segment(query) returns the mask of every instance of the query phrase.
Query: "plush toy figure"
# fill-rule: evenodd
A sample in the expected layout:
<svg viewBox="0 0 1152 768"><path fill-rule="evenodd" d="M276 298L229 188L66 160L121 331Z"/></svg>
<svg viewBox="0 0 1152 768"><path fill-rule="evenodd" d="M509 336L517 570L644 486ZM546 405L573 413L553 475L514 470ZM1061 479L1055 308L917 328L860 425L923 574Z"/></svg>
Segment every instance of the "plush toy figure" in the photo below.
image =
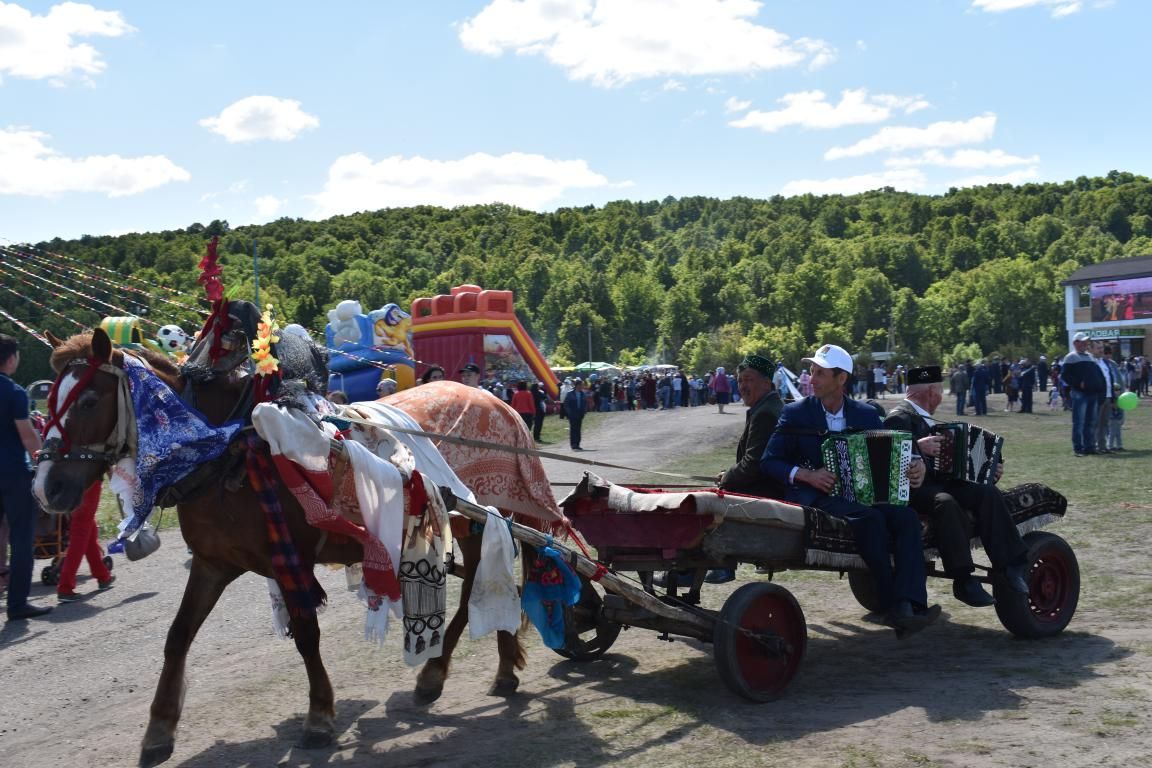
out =
<svg viewBox="0 0 1152 768"><path fill-rule="evenodd" d="M331 327L332 335L331 346L338 347L346 343L359 344L363 343L361 330L356 318L363 313L360 302L353 300L344 300L339 303L335 309L329 311L328 316Z"/></svg>

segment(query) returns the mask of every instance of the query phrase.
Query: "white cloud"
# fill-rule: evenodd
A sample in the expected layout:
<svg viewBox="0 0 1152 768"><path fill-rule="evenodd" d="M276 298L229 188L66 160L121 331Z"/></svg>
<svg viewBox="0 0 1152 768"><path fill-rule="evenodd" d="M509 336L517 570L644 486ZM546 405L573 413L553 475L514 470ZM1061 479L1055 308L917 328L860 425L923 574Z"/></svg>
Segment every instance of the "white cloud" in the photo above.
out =
<svg viewBox="0 0 1152 768"><path fill-rule="evenodd" d="M739 100L734 97L730 97L725 102L725 111L731 113L738 112L742 112L750 108L752 103L751 101L743 100Z"/></svg>
<svg viewBox="0 0 1152 768"><path fill-rule="evenodd" d="M999 149L991 150L963 149L954 151L951 155L932 148L916 156L890 158L885 161L885 165L892 168L904 168L920 166L932 166L973 169L982 168L999 168L1017 165L1036 165L1040 160L1038 155L1024 157L1011 155Z"/></svg>
<svg viewBox="0 0 1152 768"><path fill-rule="evenodd" d="M837 194L851 195L886 187L892 187L898 190L916 192L924 190L926 183L925 174L915 169L908 170L892 170L855 176L819 180L807 179L788 182L781 190L781 194L788 196L809 193L818 195Z"/></svg>
<svg viewBox="0 0 1152 768"><path fill-rule="evenodd" d="M588 189L612 186L605 177L592 171L583 160L556 160L539 155L513 152L498 156L476 153L457 160L437 160L415 157L392 156L376 162L359 153L338 157L330 167L324 189L313 197L317 216L321 217L387 207L399 207L426 204L448 207L499 202L537 210L572 189Z"/></svg>
<svg viewBox="0 0 1152 768"><path fill-rule="evenodd" d="M998 176L992 175L976 175L956 180L946 186L959 188L968 187L983 186L993 184L1008 184L1017 185L1037 179L1039 175L1037 167L1030 167Z"/></svg>
<svg viewBox="0 0 1152 768"><path fill-rule="evenodd" d="M882 128L876 133L848 147L833 147L825 153L824 158L829 160L861 156L883 151L893 152L965 145L983 142L993 135L997 118L995 114L988 113L965 121L942 121L920 128L901 126L891 126Z"/></svg>
<svg viewBox="0 0 1152 768"><path fill-rule="evenodd" d="M24 128L0 129L0 195L20 195L34 197L50 197L70 192L96 192L112 197L130 196L175 181L188 181L191 177L189 173L162 155L127 158L116 155L99 155L76 158L65 157L47 146L48 134Z"/></svg>
<svg viewBox="0 0 1152 768"><path fill-rule="evenodd" d="M685 85L680 81L673 79L669 79L663 83L662 88L663 91L685 91Z"/></svg>
<svg viewBox="0 0 1152 768"><path fill-rule="evenodd" d="M766 132L774 132L791 125L815 129L829 129L849 125L882 122L890 117L895 110L901 110L906 113L915 112L930 105L920 97L902 97L889 94L869 95L866 89L842 90L840 102L836 104L829 103L824 92L817 90L787 94L777 101L785 106L782 110L770 111L752 110L739 119L731 121L729 125L740 128L756 128Z"/></svg>
<svg viewBox="0 0 1152 768"><path fill-rule="evenodd" d="M91 5L68 2L53 6L46 15L37 16L17 4L0 2L0 79L5 75L31 80L50 79L59 80L75 74L85 77L102 72L106 66L98 51L89 44L76 42L77 38L97 37L119 37L135 30L123 18L119 12L98 10Z"/></svg>
<svg viewBox="0 0 1152 768"><path fill-rule="evenodd" d="M1052 8L1051 15L1057 18L1073 14L1082 9L1082 2L1078 0L973 0L971 8L993 13L1004 12L1026 8L1039 7Z"/></svg>
<svg viewBox="0 0 1152 768"><path fill-rule="evenodd" d="M299 101L268 96L251 96L239 100L228 106L216 117L205 118L199 121L200 125L222 136L230 143L247 142L261 140L290 141L306 130L319 126L319 119L303 111Z"/></svg>
<svg viewBox="0 0 1152 768"><path fill-rule="evenodd" d="M254 199L254 205L259 216L265 219L270 219L275 218L285 205L286 201L271 195L267 195Z"/></svg>
<svg viewBox="0 0 1152 768"><path fill-rule="evenodd" d="M757 0L525 0L492 0L479 14L459 24L459 39L467 50L495 56L510 50L520 55L540 55L567 72L569 78L608 88L644 78L744 73L803 65L816 69L835 59L835 50L823 40L802 37L795 39L753 21L763 4Z"/></svg>

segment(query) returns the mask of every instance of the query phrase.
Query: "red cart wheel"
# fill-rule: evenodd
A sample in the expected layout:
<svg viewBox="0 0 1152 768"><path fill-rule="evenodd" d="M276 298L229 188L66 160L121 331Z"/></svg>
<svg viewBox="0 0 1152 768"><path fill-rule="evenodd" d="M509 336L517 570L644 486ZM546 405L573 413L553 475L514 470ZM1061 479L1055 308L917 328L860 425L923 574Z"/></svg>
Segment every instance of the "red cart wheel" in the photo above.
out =
<svg viewBox="0 0 1152 768"><path fill-rule="evenodd" d="M714 631L714 659L721 678L732 691L753 701L764 702L779 698L798 670L806 649L806 623L800 606L789 591L776 584L759 582L747 584L736 590L722 606Z"/></svg>
<svg viewBox="0 0 1152 768"><path fill-rule="evenodd" d="M1030 590L1026 596L1010 589L998 579L994 581L997 614L1003 626L1018 637L1033 639L1053 636L1063 631L1070 621L1077 607L1080 588L1080 576L1077 558L1072 549L1061 537L1048 532L1032 531L1022 538L1028 546L1029 569L1026 577Z"/></svg>

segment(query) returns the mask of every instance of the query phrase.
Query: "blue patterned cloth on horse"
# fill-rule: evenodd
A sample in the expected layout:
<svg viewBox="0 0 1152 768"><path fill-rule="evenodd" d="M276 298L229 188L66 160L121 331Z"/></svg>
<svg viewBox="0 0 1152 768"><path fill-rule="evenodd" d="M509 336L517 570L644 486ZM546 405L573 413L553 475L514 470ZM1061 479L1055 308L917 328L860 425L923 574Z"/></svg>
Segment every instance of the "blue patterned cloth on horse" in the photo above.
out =
<svg viewBox="0 0 1152 768"><path fill-rule="evenodd" d="M124 540L133 535L149 518L159 491L178 482L200 465L221 456L242 425L238 421L218 427L209 426L201 415L186 404L146 365L130 355L124 355L124 363L132 410L135 416L136 446L135 455L119 460L113 470L110 486L120 498L126 516L119 526L119 537L107 548L109 553L123 552Z"/></svg>

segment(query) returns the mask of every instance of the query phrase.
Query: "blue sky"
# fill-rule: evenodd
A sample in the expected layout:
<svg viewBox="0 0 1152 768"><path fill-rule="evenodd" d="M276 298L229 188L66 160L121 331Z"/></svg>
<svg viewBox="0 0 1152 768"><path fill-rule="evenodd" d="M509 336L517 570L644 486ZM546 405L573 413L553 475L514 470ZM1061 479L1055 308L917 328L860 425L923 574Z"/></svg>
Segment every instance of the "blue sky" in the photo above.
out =
<svg viewBox="0 0 1152 768"><path fill-rule="evenodd" d="M853 192L885 186L926 193L991 182L1059 181L1120 170L1149 175L1146 33L1152 24L1152 4L1141 0L461 0L438 2L110 2L62 3L0 2L0 243L178 228L222 218L237 225L427 203L449 206L500 201L540 211L620 199Z"/></svg>

